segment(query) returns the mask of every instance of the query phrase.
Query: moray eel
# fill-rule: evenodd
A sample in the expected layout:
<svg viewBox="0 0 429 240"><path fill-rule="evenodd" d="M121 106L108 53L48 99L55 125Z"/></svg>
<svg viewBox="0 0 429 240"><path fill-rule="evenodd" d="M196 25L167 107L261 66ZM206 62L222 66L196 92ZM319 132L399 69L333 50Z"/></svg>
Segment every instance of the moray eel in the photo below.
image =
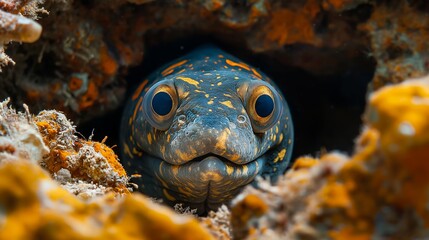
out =
<svg viewBox="0 0 429 240"><path fill-rule="evenodd" d="M216 210L220 205L228 203L245 186L253 182L257 176L267 177L274 181L283 173L289 164L293 142L293 127L289 109L287 103L279 90L268 77L254 68L214 46L204 46L156 71L139 85L126 106L121 125L121 151L123 164L129 174L138 174L142 176L134 179L140 191L151 197L161 199L169 205L181 203L202 214L210 210Z"/></svg>

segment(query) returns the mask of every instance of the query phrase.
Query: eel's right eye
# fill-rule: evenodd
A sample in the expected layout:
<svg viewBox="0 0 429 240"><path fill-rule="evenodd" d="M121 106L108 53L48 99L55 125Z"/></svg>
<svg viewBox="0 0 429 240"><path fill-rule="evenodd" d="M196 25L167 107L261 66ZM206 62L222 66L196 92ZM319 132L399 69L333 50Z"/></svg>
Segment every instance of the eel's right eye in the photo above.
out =
<svg viewBox="0 0 429 240"><path fill-rule="evenodd" d="M275 105L272 97L266 94L261 94L263 95L258 96L255 102L255 111L258 116L262 118L268 117L273 111Z"/></svg>
<svg viewBox="0 0 429 240"><path fill-rule="evenodd" d="M162 81L156 84L149 89L145 95L143 101L143 110L145 114L145 117L150 124L155 128L160 130L164 130L168 129L171 124L177 109L178 105L178 98L176 89L173 82L166 80L167 81Z"/></svg>

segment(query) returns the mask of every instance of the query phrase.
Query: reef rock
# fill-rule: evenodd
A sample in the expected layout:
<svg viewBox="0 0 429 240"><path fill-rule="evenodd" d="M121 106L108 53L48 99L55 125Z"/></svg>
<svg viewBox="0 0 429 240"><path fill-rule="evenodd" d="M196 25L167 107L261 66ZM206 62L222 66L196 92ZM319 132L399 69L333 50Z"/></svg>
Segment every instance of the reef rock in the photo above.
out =
<svg viewBox="0 0 429 240"><path fill-rule="evenodd" d="M8 106L9 100L4 100L0 105L0 207L2 213L0 220L0 239L180 239L214 239L209 232L195 217L188 215L181 215L139 194L130 194L127 184L128 178L112 149L101 143L78 138L73 125L62 113L55 111L43 111L36 116L31 115L25 105L25 112L19 112Z"/></svg>
<svg viewBox="0 0 429 240"><path fill-rule="evenodd" d="M30 107L35 110L54 109L64 111L70 119L88 120L117 108L125 97L128 71L141 63L148 49L159 43L167 44L180 40L190 42L203 36L237 50L246 55L257 53L265 56L268 61L303 68L315 74L329 74L336 73L367 60L364 52L370 43L364 31L357 31L357 24L364 21L370 16L368 0L312 0L287 2L266 0L246 1L201 0L183 1L132 1L126 0L102 1L58 1L54 0L10 1L0 0L0 9L11 14L16 14L15 8L2 6L7 2L11 5L18 5L22 2L31 5L34 12L49 11L49 15L41 15L38 21L43 28L43 34L37 43L22 46L8 44L9 54L16 63L15 67L4 67L4 78L0 79L0 98L4 98L13 92L13 100L18 106L22 103L33 103Z"/></svg>
<svg viewBox="0 0 429 240"><path fill-rule="evenodd" d="M11 41L15 41L32 43L36 41L40 38L42 30L42 26L33 19L37 19L37 13L44 12L44 9L38 6L44 2L44 0L20 1L6 1L2 0L0 3L0 72L4 66L10 63L14 64L15 63L9 56L5 54L5 45Z"/></svg>
<svg viewBox="0 0 429 240"><path fill-rule="evenodd" d="M429 33L429 16L426 14L429 6L426 1L414 1L396 0L382 2L376 6L367 22L361 24L360 29L366 31L370 37L372 50L370 56L374 57L377 63L376 71L371 85L373 89L377 89L389 83L398 83L410 78L422 77L429 73L429 63L428 44L426 40Z"/></svg>
<svg viewBox="0 0 429 240"><path fill-rule="evenodd" d="M75 129L71 122L61 113L53 110L40 112L37 116L32 116L25 105L26 112L18 112L14 109L8 106L10 100L6 100L0 103L0 125L1 129L0 142L0 162L25 159L29 161L42 166L58 181L66 188L80 197L88 199L98 195L103 195L109 192L113 192L119 195L129 193L128 184L128 177L117 156L112 149L108 147L103 143L80 139L76 135Z"/></svg>
<svg viewBox="0 0 429 240"><path fill-rule="evenodd" d="M171 210L154 203L150 200L140 195L126 195L119 199L115 199L111 194L100 198L96 198L89 202L84 202L61 187L49 177L49 175L36 164L18 160L0 164L0 206L2 210L0 225L0 239L213 239L206 229L199 225L197 220L189 216L182 216L175 213Z"/></svg>
<svg viewBox="0 0 429 240"><path fill-rule="evenodd" d="M80 139L76 136L76 132L75 128L63 114L54 110L40 112L34 119L34 121L43 137L44 141L50 147L50 153L44 156L42 165L59 181L76 194L83 197L89 197L95 194L102 194L108 191L113 190L118 193L129 193L127 186L128 182L128 177L117 156L112 149L108 147L103 143ZM88 188L89 191L81 191Z"/></svg>
<svg viewBox="0 0 429 240"><path fill-rule="evenodd" d="M429 238L429 211L427 207L429 200L429 180L426 175L429 170L429 77L406 81L401 84L385 87L371 95L364 118L366 125L356 143L355 152L351 157L338 153L325 154L319 159L304 157L298 158L292 168L277 185L272 186L263 180L260 184L261 189L248 188L236 198L232 208L232 220L233 235L238 239L246 238L251 239L423 239Z"/></svg>
<svg viewBox="0 0 429 240"><path fill-rule="evenodd" d="M9 99L6 100L0 103L0 162L8 160L19 159L23 158L28 160L37 164L41 163L43 156L49 153L49 149L45 144L41 135L36 126L32 121L32 117L25 105L26 112L24 113L16 112L16 110L10 107L8 107Z"/></svg>

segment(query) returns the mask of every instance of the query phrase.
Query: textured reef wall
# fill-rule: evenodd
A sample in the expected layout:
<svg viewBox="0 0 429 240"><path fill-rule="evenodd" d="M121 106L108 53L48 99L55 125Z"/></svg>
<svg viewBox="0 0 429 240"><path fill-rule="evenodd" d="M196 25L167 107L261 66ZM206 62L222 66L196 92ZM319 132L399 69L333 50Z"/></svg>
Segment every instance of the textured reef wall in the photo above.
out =
<svg viewBox="0 0 429 240"><path fill-rule="evenodd" d="M363 31L357 31L357 25L369 17L369 6L365 0L345 1L335 1L317 0L283 2L262 0L252 1L193 0L189 1L127 1L123 0L101 1L58 1L54 0L22 1L0 1L0 11L10 16L14 23L0 23L0 35L4 43L11 41L33 41L37 39L43 25L43 33L38 42L28 45L8 44L8 56L4 54L4 46L0 48L3 53L0 58L3 73L0 83L1 89L0 96L4 98L13 94L13 102L20 106L23 102L30 103L33 110L52 109L61 110L74 120L87 120L116 108L124 98L126 85L125 77L130 67L138 65L145 56L145 48L150 47L155 42L165 42L191 35L207 35L234 48L243 48L247 52L262 53L284 64L300 67L316 74L328 74L342 71L369 45L369 40ZM27 23L19 24L19 19L26 19ZM39 19L37 23L29 19ZM331 61L319 61L325 58Z"/></svg>
<svg viewBox="0 0 429 240"><path fill-rule="evenodd" d="M185 239L245 239L394 239L425 238L429 236L427 207L429 186L427 161L429 154L429 76L382 88L371 95L365 115L365 127L357 140L354 154L350 156L335 152L323 155L318 159L302 156L275 186L261 179L258 190L249 186L233 201L231 210L223 207L204 218L197 219L191 215L193 211L176 206L176 213L135 193L130 194L127 184L128 179L112 150L103 144L77 138L72 125L61 113L54 111L43 111L34 117L28 111L21 113L7 106L7 101L1 103L0 114L1 131L0 144L0 204L3 211L0 233L0 238L50 239L73 238L102 239L106 237L114 238Z"/></svg>
<svg viewBox="0 0 429 240"><path fill-rule="evenodd" d="M2 217L0 238L5 239L214 239L207 230L198 224L197 220L188 216L175 214L172 210L153 203L148 199L140 195L127 195L116 201L112 195L106 195L90 202L84 202L57 184L46 172L36 165L29 162L24 159L2 163L0 167L1 182L0 187L1 198L0 203L5 212Z"/></svg>
<svg viewBox="0 0 429 240"><path fill-rule="evenodd" d="M262 0L254 1L233 1L205 0L164 2L160 1L66 1L46 0L21 1L2 0L0 4L0 65L2 72L0 97L4 98L12 95L14 104L30 103L34 111L49 108L61 110L74 120L88 120L118 107L124 98L126 85L125 78L130 67L138 65L144 57L146 48L156 42L169 41L190 35L205 35L236 48L243 48L248 52L263 54L285 65L300 67L313 74L329 74L343 72L352 65L365 64L362 55L375 58L377 66L372 86L376 89L388 83L397 83L407 78L423 76L428 72L426 38L428 16L424 13L428 6L424 1L413 1L321 0L291 1L287 2ZM11 41L33 42L40 38L34 44L7 44L7 54L4 46Z"/></svg>
<svg viewBox="0 0 429 240"><path fill-rule="evenodd" d="M429 236L428 221L429 212L427 208L429 185L429 179L427 178L429 153L429 76L421 79L411 80L395 86L384 87L371 95L365 115L365 126L356 143L355 152L351 157L338 153L325 154L319 159L304 157L298 158L292 168L276 186L272 186L262 181L260 190L249 188L236 198L232 208L232 226L235 238L266 239L425 239Z"/></svg>
<svg viewBox="0 0 429 240"><path fill-rule="evenodd" d="M0 104L0 238L5 239L102 239L106 238L175 239L391 239L429 238L428 190L429 122L429 77L402 82L410 78L427 76L429 67L427 49L428 15L429 5L424 1L317 0L293 1L258 0L246 1L203 0L182 1L130 0L90 1L47 0L0 0L0 99L7 99ZM232 48L262 55L283 65L298 67L314 75L341 74L351 67L365 65L370 57L376 62L375 74L369 88L363 127L351 155L335 152L322 154L319 158L301 157L275 186L261 180L259 190L249 187L235 199L230 209L223 207L203 218L192 217L193 211L176 206L176 213L132 191L132 186L114 151L104 143L78 137L74 126L67 118L77 121L86 121L118 108L126 96L127 78L131 68L140 64L145 57L146 50L160 42L168 43L190 35L206 35ZM24 108L18 113L12 105Z"/></svg>
<svg viewBox="0 0 429 240"><path fill-rule="evenodd" d="M0 204L2 211L2 220L0 224L0 239L180 239L213 239L212 234L189 215L180 215L138 194L130 195L127 186L128 178L113 151L104 144L76 138L74 127L61 113L54 111L42 111L36 117L27 112L17 112L8 106L8 100L0 103L0 124L1 128L0 145Z"/></svg>

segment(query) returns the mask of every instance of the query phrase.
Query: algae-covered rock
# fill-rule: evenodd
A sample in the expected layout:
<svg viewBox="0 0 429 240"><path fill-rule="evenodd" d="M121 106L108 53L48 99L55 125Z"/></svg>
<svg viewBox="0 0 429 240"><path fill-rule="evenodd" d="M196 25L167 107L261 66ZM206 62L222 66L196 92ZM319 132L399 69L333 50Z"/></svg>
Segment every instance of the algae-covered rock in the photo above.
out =
<svg viewBox="0 0 429 240"><path fill-rule="evenodd" d="M398 83L410 78L422 77L429 73L429 64L428 66L429 55L427 50L429 45L426 40L429 34L429 17L427 14L427 1L414 1L397 0L393 1L382 1L373 10L370 17L367 22L361 24L361 29L367 32L370 37L371 43L371 54L377 62L375 74L371 85L375 90L390 83Z"/></svg>
<svg viewBox="0 0 429 240"><path fill-rule="evenodd" d="M260 183L261 189L248 188L236 199L232 211L232 224L234 236L238 238L263 239L407 239L415 238L424 239L429 237L429 211L427 207L428 202L429 182L427 175L429 168L429 76L421 79L407 81L401 84L382 88L370 96L365 116L366 125L356 143L355 152L351 157L337 153L326 154L319 159L304 157L297 159L293 167L275 187L265 182Z"/></svg>
<svg viewBox="0 0 429 240"><path fill-rule="evenodd" d="M77 137L75 128L69 120L61 113L53 110L40 112L37 116L31 115L27 107L25 112L18 112L13 108L8 106L10 100L6 100L0 103L0 162L7 161L20 160L24 159L42 166L59 182L65 187L75 194L83 198L90 198L97 195L103 195L109 192L113 192L119 195L129 193L128 184L128 176L120 163L118 158L114 151L103 143L81 139Z"/></svg>
<svg viewBox="0 0 429 240"><path fill-rule="evenodd" d="M0 164L0 209L2 209L2 215L0 223L0 239L214 239L193 217L178 215L171 210L152 202L148 199L138 194L128 195L116 200L113 196L108 194L101 198L94 199L90 202L84 202L61 187L50 178L48 174L37 165L29 162L19 160Z"/></svg>
<svg viewBox="0 0 429 240"><path fill-rule="evenodd" d="M80 139L76 134L73 124L61 113L53 110L43 111L35 116L31 115L27 107L25 112L19 112L8 106L9 100L0 103L0 124L1 128L0 145L0 209L2 213L0 223L0 239L214 239L205 226L209 227L212 232L220 236L228 236L228 229L214 228L227 220L219 218L208 219L201 225L193 215L181 215L139 194L130 194L127 184L128 178L113 150L103 143Z"/></svg>
<svg viewBox="0 0 429 240"><path fill-rule="evenodd" d="M135 1L124 0L102 1L37 0L25 1L12 0L7 2L12 6L25 4L26 9L34 8L33 13L49 12L49 14L39 14L38 24L43 25L43 34L37 42L28 46L8 45L10 58L16 62L15 67L4 67L4 77L0 79L0 98L4 98L12 93L13 101L18 105L27 102L33 110L54 109L62 111L73 120L87 120L104 114L119 107L125 97L129 73L145 59L149 66L153 59L146 59L147 53L159 43L170 44L180 40L191 45L202 36L246 53L242 55L264 54L269 61L302 68L317 74L331 74L340 72L352 65L355 59L361 65L365 50L369 47L369 40L362 31L357 31L357 23L367 20L368 0L343 0L337 1L317 0L291 1L286 3L276 0L233 1L215 0L163 1ZM0 10L16 15L15 7L4 7L0 0ZM28 16L34 18L34 14Z"/></svg>
<svg viewBox="0 0 429 240"><path fill-rule="evenodd" d="M112 190L118 193L127 193L128 176L120 163L118 158L114 151L103 143L86 140L81 139L77 137L75 128L69 120L61 113L54 110L43 111L34 117L34 121L42 134L45 142L50 147L50 153L44 156L42 165L53 175L69 189L82 197L88 197L97 192L91 190L89 196L82 191L84 188L97 188L96 184L101 187L98 192L103 193ZM69 185L74 182L77 186Z"/></svg>
<svg viewBox="0 0 429 240"><path fill-rule="evenodd" d="M18 159L23 158L36 163L41 163L44 155L49 154L49 149L45 144L41 135L36 126L32 121L32 117L25 105L26 112L22 113L8 106L10 100L8 99L0 103L0 162L7 160Z"/></svg>

